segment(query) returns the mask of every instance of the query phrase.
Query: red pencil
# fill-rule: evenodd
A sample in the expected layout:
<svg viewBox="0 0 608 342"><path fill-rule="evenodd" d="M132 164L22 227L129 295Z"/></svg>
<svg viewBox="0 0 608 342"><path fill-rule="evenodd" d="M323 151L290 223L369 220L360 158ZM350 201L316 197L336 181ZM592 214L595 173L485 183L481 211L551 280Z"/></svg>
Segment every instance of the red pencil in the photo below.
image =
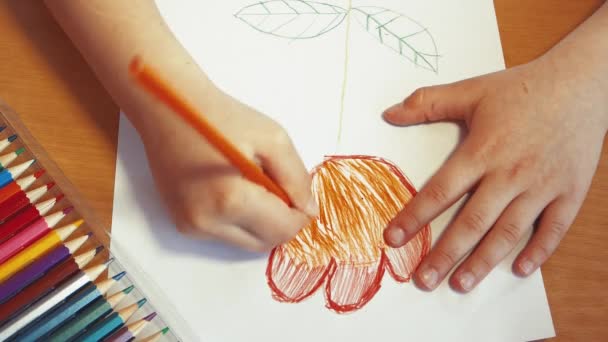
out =
<svg viewBox="0 0 608 342"><path fill-rule="evenodd" d="M42 176L46 172L43 170L37 170L34 174L27 176L21 178L15 181L13 181L8 184L0 189L0 202L2 202L20 191L27 190L36 180Z"/></svg>
<svg viewBox="0 0 608 342"><path fill-rule="evenodd" d="M52 208L64 195L60 195L56 197L40 203L36 205L31 204L5 222L0 225L0 244L16 233L25 228L37 219L49 212Z"/></svg>
<svg viewBox="0 0 608 342"><path fill-rule="evenodd" d="M64 262L52 268L49 272L32 284L24 289L15 296L0 306L0 325L21 312L34 303L52 291L74 275L79 272L83 272L83 268L93 259L89 258L81 260L77 257L72 256Z"/></svg>
<svg viewBox="0 0 608 342"><path fill-rule="evenodd" d="M41 217L35 221L29 226L13 236L8 240L0 244L0 265L20 251L27 247L47 233L74 208L70 207L67 208L44 217Z"/></svg>
<svg viewBox="0 0 608 342"><path fill-rule="evenodd" d="M0 224L5 222L9 218L13 215L18 212L25 207L35 202L50 190L56 183L52 182L45 185L39 187L28 192L20 191L7 199L5 202L0 203Z"/></svg>

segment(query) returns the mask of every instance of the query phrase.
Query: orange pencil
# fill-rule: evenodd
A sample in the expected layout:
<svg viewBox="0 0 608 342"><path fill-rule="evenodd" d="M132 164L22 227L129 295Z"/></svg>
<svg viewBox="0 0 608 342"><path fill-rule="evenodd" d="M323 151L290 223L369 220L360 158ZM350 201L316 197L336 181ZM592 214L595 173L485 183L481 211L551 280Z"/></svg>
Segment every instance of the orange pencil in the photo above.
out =
<svg viewBox="0 0 608 342"><path fill-rule="evenodd" d="M254 163L239 152L237 148L229 141L215 128L191 105L184 99L179 96L176 91L169 86L166 81L161 78L156 71L142 62L140 57L135 57L130 64L129 69L131 73L143 88L170 107L176 113L180 116L202 135L232 163L243 175L247 179L265 188L283 200L287 205L291 206L292 204L287 194Z"/></svg>

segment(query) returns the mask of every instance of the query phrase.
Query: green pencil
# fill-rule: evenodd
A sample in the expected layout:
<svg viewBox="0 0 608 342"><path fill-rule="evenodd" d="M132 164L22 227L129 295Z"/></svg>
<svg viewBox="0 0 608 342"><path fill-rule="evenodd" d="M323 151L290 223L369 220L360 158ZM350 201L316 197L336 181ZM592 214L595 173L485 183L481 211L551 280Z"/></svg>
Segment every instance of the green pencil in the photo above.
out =
<svg viewBox="0 0 608 342"><path fill-rule="evenodd" d="M133 304L111 314L85 331L83 335L78 336L77 340L81 342L95 342L100 341L122 327L138 309L145 305L146 299L144 298Z"/></svg>
<svg viewBox="0 0 608 342"><path fill-rule="evenodd" d="M84 311L66 323L52 334L48 339L49 342L59 342L70 341L76 337L90 326L112 312L117 305L134 289L134 286L130 286L110 296L106 299L100 298Z"/></svg>

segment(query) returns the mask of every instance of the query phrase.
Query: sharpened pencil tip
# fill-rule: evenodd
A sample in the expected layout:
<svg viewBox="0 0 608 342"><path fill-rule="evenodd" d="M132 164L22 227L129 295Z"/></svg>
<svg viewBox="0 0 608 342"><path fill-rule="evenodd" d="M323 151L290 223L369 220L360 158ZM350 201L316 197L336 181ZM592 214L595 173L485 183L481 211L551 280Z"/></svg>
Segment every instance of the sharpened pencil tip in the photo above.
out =
<svg viewBox="0 0 608 342"><path fill-rule="evenodd" d="M143 318L145 320L149 322L150 321L155 317L156 317L157 313L155 312L152 313Z"/></svg>
<svg viewBox="0 0 608 342"><path fill-rule="evenodd" d="M145 298L140 299L137 303L139 309L140 308L147 302L147 299Z"/></svg>
<svg viewBox="0 0 608 342"><path fill-rule="evenodd" d="M55 185L55 183L53 182L51 182L46 185L47 189L48 190L52 189Z"/></svg>
<svg viewBox="0 0 608 342"><path fill-rule="evenodd" d="M1 132L6 129L7 126L3 125L4 126L0 126L0 132Z"/></svg>
<svg viewBox="0 0 608 342"><path fill-rule="evenodd" d="M124 271L122 272L121 272L117 274L112 277L114 280L118 281L123 278L126 274L126 272Z"/></svg>
<svg viewBox="0 0 608 342"><path fill-rule="evenodd" d="M12 135L8 138L9 143L10 142L12 142L17 139L18 136L16 134L14 134Z"/></svg>
<svg viewBox="0 0 608 342"><path fill-rule="evenodd" d="M63 212L66 216L68 214L74 209L73 206L70 206L68 207L63 210ZM62 196L63 198L63 195L59 195Z"/></svg>
<svg viewBox="0 0 608 342"><path fill-rule="evenodd" d="M45 172L45 170L43 169L41 169L39 170L34 173L34 177L37 179L41 177ZM52 183L53 185L55 184L53 183Z"/></svg>
<svg viewBox="0 0 608 342"><path fill-rule="evenodd" d="M110 258L109 260L104 263L104 264L106 267L110 265L114 260L114 258Z"/></svg>
<svg viewBox="0 0 608 342"><path fill-rule="evenodd" d="M133 291L133 289L136 287L132 285L126 288L122 291L124 294L128 294Z"/></svg>
<svg viewBox="0 0 608 342"><path fill-rule="evenodd" d="M166 327L161 330L162 335L164 335L170 330L169 327Z"/></svg>
<svg viewBox="0 0 608 342"><path fill-rule="evenodd" d="M104 246L99 246L95 248L95 253L96 255L100 253L100 252L104 250ZM88 234L92 235L94 233L90 232L86 235L90 235Z"/></svg>
<svg viewBox="0 0 608 342"><path fill-rule="evenodd" d="M78 220L73 223L76 227L80 227L84 222L84 220L82 219L80 219Z"/></svg>
<svg viewBox="0 0 608 342"><path fill-rule="evenodd" d="M15 151L16 156L17 155L21 155L24 151L25 153L25 148L23 147L21 147Z"/></svg>

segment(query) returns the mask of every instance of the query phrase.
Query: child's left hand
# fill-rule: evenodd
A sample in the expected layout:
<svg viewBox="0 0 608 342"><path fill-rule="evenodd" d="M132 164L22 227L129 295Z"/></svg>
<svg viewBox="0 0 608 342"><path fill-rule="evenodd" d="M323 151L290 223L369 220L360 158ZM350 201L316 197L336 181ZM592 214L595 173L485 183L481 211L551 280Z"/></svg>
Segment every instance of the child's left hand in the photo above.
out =
<svg viewBox="0 0 608 342"><path fill-rule="evenodd" d="M566 60L553 55L519 67L452 84L420 89L403 102L387 110L383 117L392 124L404 125L443 120L463 120L469 129L468 137L448 161L384 231L387 242L394 247L402 246L422 228L468 192L473 191L472 196L419 267L414 278L417 284L428 290L433 290L468 252L473 252L452 275L450 285L463 292L471 291L502 260L507 256L540 217L539 225L531 240L514 262L514 271L523 276L529 275L546 261L554 251L574 220L587 192L597 165L608 124L608 104L605 80L579 65L565 64Z"/></svg>

